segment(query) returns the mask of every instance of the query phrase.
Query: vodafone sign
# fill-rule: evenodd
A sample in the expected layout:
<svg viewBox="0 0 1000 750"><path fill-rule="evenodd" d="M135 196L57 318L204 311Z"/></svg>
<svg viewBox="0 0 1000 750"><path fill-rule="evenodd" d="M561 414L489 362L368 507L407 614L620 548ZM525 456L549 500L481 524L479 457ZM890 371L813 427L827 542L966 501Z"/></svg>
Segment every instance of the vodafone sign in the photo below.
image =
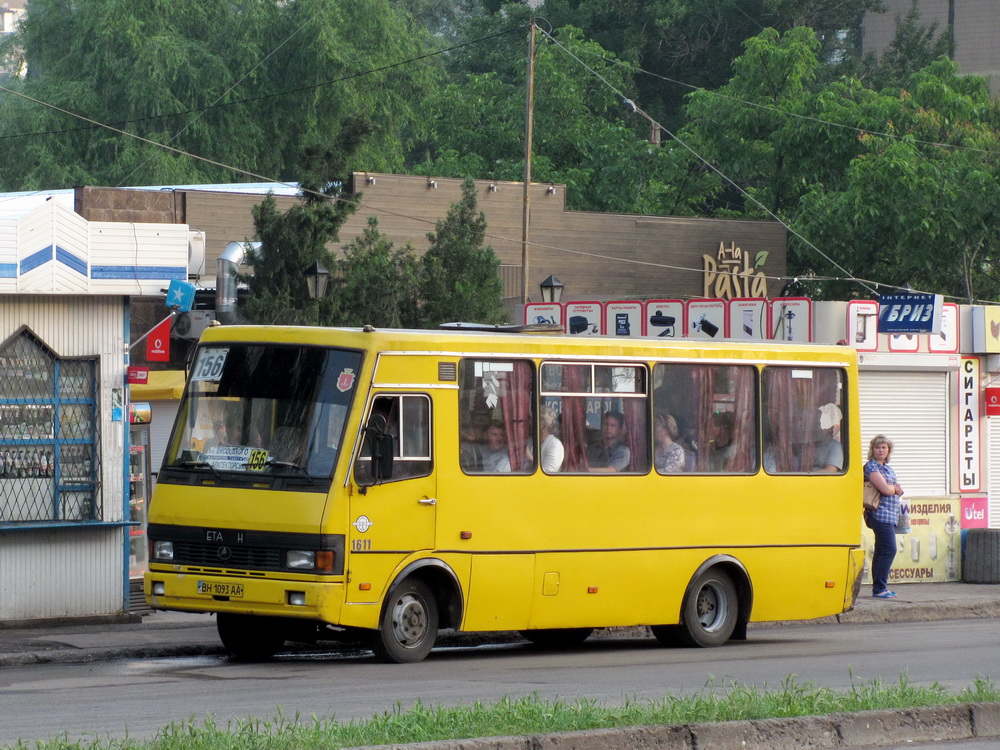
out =
<svg viewBox="0 0 1000 750"><path fill-rule="evenodd" d="M151 330L146 339L146 357L147 361L156 361L167 362L170 358L170 337L172 317L168 317Z"/></svg>
<svg viewBox="0 0 1000 750"><path fill-rule="evenodd" d="M986 412L987 416L1000 416L1000 387L988 387L984 389L985 395Z"/></svg>

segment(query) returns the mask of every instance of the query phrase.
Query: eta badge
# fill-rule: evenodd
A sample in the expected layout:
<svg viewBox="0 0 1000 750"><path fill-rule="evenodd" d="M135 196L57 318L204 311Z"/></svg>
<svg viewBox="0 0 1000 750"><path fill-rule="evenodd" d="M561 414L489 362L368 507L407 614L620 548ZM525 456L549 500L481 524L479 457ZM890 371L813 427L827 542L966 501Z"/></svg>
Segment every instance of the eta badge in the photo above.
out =
<svg viewBox="0 0 1000 750"><path fill-rule="evenodd" d="M360 515L352 525L356 528L359 533L365 533L374 524L366 515Z"/></svg>

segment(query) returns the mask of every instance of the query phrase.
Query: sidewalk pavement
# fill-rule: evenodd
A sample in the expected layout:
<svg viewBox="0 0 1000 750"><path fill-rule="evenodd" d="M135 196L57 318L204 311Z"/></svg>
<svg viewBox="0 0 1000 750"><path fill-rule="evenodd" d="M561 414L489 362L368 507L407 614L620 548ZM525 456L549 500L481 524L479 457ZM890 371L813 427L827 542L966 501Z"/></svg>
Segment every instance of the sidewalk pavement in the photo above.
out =
<svg viewBox="0 0 1000 750"><path fill-rule="evenodd" d="M131 614L114 617L10 623L10 628L0 621L0 666L59 662L64 663L225 653L217 633L214 615L167 612L153 612L142 615ZM1000 617L1000 584L916 583L895 586L898 598L891 600L872 599L870 586L864 586L855 609L842 615L801 622L780 623L781 626L800 627L818 623L876 623ZM475 644L483 642L484 635L456 634L440 640L441 645ZM516 633L490 633L485 637L492 643L522 640ZM622 634L637 635L641 630L616 628L598 632L597 636ZM775 622L750 625L751 632L757 628L776 627ZM313 648L305 645L287 644L286 650Z"/></svg>

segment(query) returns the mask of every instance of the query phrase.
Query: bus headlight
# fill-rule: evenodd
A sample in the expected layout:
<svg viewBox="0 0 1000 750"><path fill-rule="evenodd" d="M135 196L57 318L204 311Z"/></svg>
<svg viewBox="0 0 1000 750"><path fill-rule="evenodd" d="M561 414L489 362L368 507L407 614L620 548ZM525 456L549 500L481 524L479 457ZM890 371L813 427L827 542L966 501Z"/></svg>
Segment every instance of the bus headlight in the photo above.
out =
<svg viewBox="0 0 1000 750"><path fill-rule="evenodd" d="M174 560L174 551L173 542L169 541L154 541L152 545L152 556L154 560L170 562Z"/></svg>
<svg viewBox="0 0 1000 750"><path fill-rule="evenodd" d="M315 568L316 560L316 555L314 551L298 550L288 550L286 553L286 567L290 569L307 570L311 570Z"/></svg>

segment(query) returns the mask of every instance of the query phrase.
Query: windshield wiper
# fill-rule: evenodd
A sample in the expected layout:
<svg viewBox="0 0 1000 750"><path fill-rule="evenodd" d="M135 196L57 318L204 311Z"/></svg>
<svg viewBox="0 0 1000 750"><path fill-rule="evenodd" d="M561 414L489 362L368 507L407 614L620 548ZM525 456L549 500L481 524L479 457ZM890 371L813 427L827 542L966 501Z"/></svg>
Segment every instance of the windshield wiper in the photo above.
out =
<svg viewBox="0 0 1000 750"><path fill-rule="evenodd" d="M275 459L270 459L265 462L264 466L274 468L297 471L307 478L312 485L313 482L312 478L306 469L293 462L288 462Z"/></svg>
<svg viewBox="0 0 1000 750"><path fill-rule="evenodd" d="M216 467L207 461L199 460L190 460L188 461L182 461L173 465L176 466L180 466L186 468L208 468L213 474L217 478L221 480L223 478Z"/></svg>

